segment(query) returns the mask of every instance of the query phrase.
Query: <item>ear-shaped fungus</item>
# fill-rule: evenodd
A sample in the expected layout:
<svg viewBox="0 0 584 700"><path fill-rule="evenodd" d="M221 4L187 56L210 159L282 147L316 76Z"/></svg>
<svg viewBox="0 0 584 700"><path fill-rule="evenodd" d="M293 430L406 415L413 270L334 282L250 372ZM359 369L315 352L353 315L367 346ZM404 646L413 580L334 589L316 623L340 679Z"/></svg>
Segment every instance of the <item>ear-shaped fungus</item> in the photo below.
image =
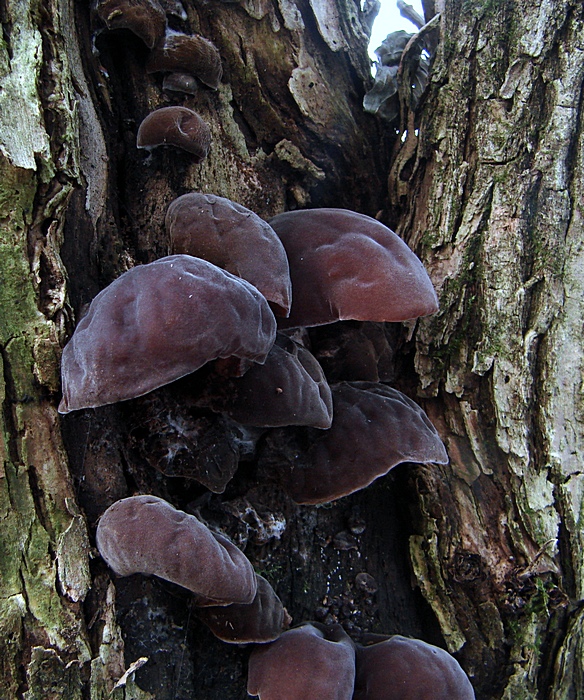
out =
<svg viewBox="0 0 584 700"><path fill-rule="evenodd" d="M152 112L142 121L137 134L137 148L151 149L163 145L171 145L182 149L194 155L196 163L200 163L208 154L211 143L211 132L205 121L193 110L180 106L162 107Z"/></svg>
<svg viewBox="0 0 584 700"><path fill-rule="evenodd" d="M214 89L218 88L222 75L222 66L219 51L210 41L199 35L187 35L168 29L164 38L150 54L146 67L147 73L164 72L173 72L188 73L196 77L206 85Z"/></svg>
<svg viewBox="0 0 584 700"><path fill-rule="evenodd" d="M263 365L252 366L242 377L211 383L218 391L212 391L211 408L226 414L242 425L261 427L274 427L299 425L325 429L331 426L333 409L331 391L320 365L308 350L283 335L279 334Z"/></svg>
<svg viewBox="0 0 584 700"><path fill-rule="evenodd" d="M273 229L252 211L226 198L200 193L188 193L174 200L169 207L166 216L166 226L171 242L171 251L200 257L246 280L258 288L271 304L275 314L285 316L289 313L291 301L291 284L287 257L283 246Z"/></svg>
<svg viewBox="0 0 584 700"><path fill-rule="evenodd" d="M395 635L371 646L357 647L355 692L353 696L354 700L474 700L475 696L471 683L461 667L452 656L442 649L418 640Z"/></svg>
<svg viewBox="0 0 584 700"><path fill-rule="evenodd" d="M110 30L121 29L128 29L137 35L151 50L165 33L167 24L165 11L156 0L99 0L97 4L97 11L99 16Z"/></svg>
<svg viewBox="0 0 584 700"><path fill-rule="evenodd" d="M96 538L99 552L109 566L120 576L128 576L137 573L157 576L189 589L199 597L199 604L224 605L235 603L251 603L256 593L257 583L252 565L242 552L226 538L211 531L195 517L176 509L172 505L157 497L144 495L126 498L116 502L105 511L99 522Z"/></svg>
<svg viewBox="0 0 584 700"><path fill-rule="evenodd" d="M299 504L313 504L329 502L362 489L400 463L407 462L447 464L448 457L440 437L423 410L404 394L385 385L369 382L342 383L332 386L333 400L333 426L317 438L310 447L303 462L297 459L282 468L284 486L293 499Z"/></svg>
<svg viewBox="0 0 584 700"><path fill-rule="evenodd" d="M266 643L277 639L290 623L291 619L271 585L262 577L257 575L257 591L253 601L248 604L234 604L226 606L200 608L197 613L198 617L207 625L215 636L225 642L238 644L255 643Z"/></svg>
<svg viewBox="0 0 584 700"><path fill-rule="evenodd" d="M264 361L275 339L275 319L265 299L255 287L203 260L184 255L167 257L129 270L96 296L63 352L62 363L63 398L59 407L61 413L88 407L94 407L140 396L190 373L216 358L244 358L260 363Z"/></svg>
<svg viewBox="0 0 584 700"><path fill-rule="evenodd" d="M284 244L289 260L293 293L293 302L289 318L279 322L279 327L314 326L341 320L384 321L402 321L434 313L438 308L438 301L430 280L420 260L395 233L376 220L364 215L341 209L315 209L287 212L276 216L269 222Z"/></svg>
<svg viewBox="0 0 584 700"><path fill-rule="evenodd" d="M253 650L249 660L248 693L263 700L352 700L355 675L355 652L353 644L340 625L326 627L317 623L309 623L285 632L276 641Z"/></svg>

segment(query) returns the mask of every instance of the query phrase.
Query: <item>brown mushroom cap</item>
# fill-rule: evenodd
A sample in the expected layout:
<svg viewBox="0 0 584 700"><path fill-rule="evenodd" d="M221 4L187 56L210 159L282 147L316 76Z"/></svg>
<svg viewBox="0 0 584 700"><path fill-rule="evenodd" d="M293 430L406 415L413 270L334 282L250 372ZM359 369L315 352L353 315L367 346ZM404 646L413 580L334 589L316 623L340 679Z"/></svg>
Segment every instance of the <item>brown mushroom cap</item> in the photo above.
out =
<svg viewBox="0 0 584 700"><path fill-rule="evenodd" d="M212 42L199 35L187 35L168 29L163 39L151 53L146 65L147 73L164 72L179 72L193 74L206 85L214 89L218 89L222 75L222 66L219 52Z"/></svg>
<svg viewBox="0 0 584 700"><path fill-rule="evenodd" d="M278 640L254 649L250 657L247 690L250 695L259 696L260 700L352 700L355 674L355 652L353 644L340 625L326 626L308 623L284 632Z"/></svg>
<svg viewBox="0 0 584 700"><path fill-rule="evenodd" d="M275 315L288 315L291 302L291 286L288 262L285 250L274 230L256 214L241 205L219 196L200 193L188 193L174 200L169 206L165 221L171 244L171 252L184 253L202 258L246 280L258 288L273 306Z"/></svg>
<svg viewBox="0 0 584 700"><path fill-rule="evenodd" d="M395 635L371 646L357 646L355 691L353 696L354 700L474 700L475 696L471 683L459 664L452 656L442 649L418 640Z"/></svg>
<svg viewBox="0 0 584 700"><path fill-rule="evenodd" d="M220 382L212 382L210 407L214 410L223 412L242 425L261 427L274 427L299 425L325 429L331 426L333 409L331 391L321 367L309 351L283 335L279 334L264 364L252 366L242 377ZM213 385L221 390L213 393Z"/></svg>
<svg viewBox="0 0 584 700"><path fill-rule="evenodd" d="M440 437L423 410L404 394L385 385L371 382L343 382L332 386L333 402L333 420L331 428L318 437L308 450L305 461L296 460L282 469L284 486L293 499L299 504L313 504L329 502L362 489L400 463L407 462L447 464L448 457Z"/></svg>
<svg viewBox="0 0 584 700"><path fill-rule="evenodd" d="M61 413L89 407L95 407L143 395L190 373L216 358L238 357L263 363L275 339L275 319L265 299L255 287L203 260L178 254L130 269L97 295L63 352L62 363L63 398L59 407Z"/></svg>
<svg viewBox="0 0 584 700"><path fill-rule="evenodd" d="M97 4L97 11L99 16L110 30L119 29L128 29L136 35L151 49L164 36L167 24L165 11L156 0L99 0Z"/></svg>
<svg viewBox="0 0 584 700"><path fill-rule="evenodd" d="M291 619L274 590L267 580L256 574L257 582L257 591L253 601L248 604L234 604L220 607L210 606L198 609L197 615L207 625L215 636L224 642L237 644L258 643L266 643L277 639L289 624Z"/></svg>
<svg viewBox="0 0 584 700"><path fill-rule="evenodd" d="M322 325L340 320L385 321L402 321L434 313L438 308L438 301L431 282L420 260L394 232L376 220L364 215L341 209L315 209L287 212L276 216L269 222L282 241L288 256L292 281L293 301L289 318L278 323L281 328Z"/></svg>
<svg viewBox="0 0 584 700"><path fill-rule="evenodd" d="M211 143L211 132L205 121L193 110L180 106L171 106L158 109L150 113L141 123L137 135L137 148L151 149L163 145L171 145L182 149L194 155L196 164L200 162L208 155Z"/></svg>
<svg viewBox="0 0 584 700"><path fill-rule="evenodd" d="M226 538L211 531L195 517L176 509L170 504L158 497L144 495L126 498L116 502L105 511L99 522L96 537L99 552L109 566L120 576L128 576L137 573L154 575L184 587L201 597L204 604L225 605L236 603L251 603L256 593L257 583L252 565L242 552Z"/></svg>

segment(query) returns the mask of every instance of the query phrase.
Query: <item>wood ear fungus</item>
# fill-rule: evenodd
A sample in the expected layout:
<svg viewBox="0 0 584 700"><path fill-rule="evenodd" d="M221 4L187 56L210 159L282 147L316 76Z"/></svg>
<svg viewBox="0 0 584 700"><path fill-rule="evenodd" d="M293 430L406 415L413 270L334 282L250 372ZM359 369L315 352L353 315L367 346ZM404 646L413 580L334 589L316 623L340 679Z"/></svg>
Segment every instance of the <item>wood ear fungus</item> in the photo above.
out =
<svg viewBox="0 0 584 700"><path fill-rule="evenodd" d="M200 163L208 154L211 143L211 133L208 125L195 111L181 106L171 106L158 109L148 115L140 125L137 136L137 147L149 150L158 146L171 145L182 149L192 154L195 158L195 163Z"/></svg>
<svg viewBox="0 0 584 700"><path fill-rule="evenodd" d="M199 35L186 35L168 29L163 39L150 54L146 67L148 73L163 72L175 72L188 73L194 76L207 86L217 90L222 76L222 66L219 52L212 42Z"/></svg>

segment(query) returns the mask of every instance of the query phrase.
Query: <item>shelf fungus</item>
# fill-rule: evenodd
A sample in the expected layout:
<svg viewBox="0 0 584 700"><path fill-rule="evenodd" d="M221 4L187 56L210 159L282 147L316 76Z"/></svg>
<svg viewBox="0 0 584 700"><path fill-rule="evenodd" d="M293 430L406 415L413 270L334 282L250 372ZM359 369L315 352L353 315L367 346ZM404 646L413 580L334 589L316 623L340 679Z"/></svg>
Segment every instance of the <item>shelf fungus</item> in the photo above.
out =
<svg viewBox="0 0 584 700"><path fill-rule="evenodd" d="M291 619L278 596L267 580L256 574L257 584L257 592L252 602L248 604L234 604L226 606L208 606L198 609L197 614L200 620L205 623L216 637L225 642L234 644L267 643L277 639L290 624Z"/></svg>
<svg viewBox="0 0 584 700"><path fill-rule="evenodd" d="M355 673L355 650L352 642L341 626L337 624L327 627L317 623L306 623L283 633L279 639L254 650L250 656L247 691L250 696L259 696L260 700L349 700L353 697Z"/></svg>
<svg viewBox="0 0 584 700"><path fill-rule="evenodd" d="M156 0L97 0L97 14L110 30L123 29L128 29L137 36L151 49L159 42L166 32L167 23L165 11Z"/></svg>
<svg viewBox="0 0 584 700"><path fill-rule="evenodd" d="M315 209L287 212L276 216L269 222L282 241L289 260L293 299L289 318L279 320L279 328L322 325L341 320L382 321L403 321L435 313L438 308L438 301L431 282L420 260L406 244L391 230L379 222L367 216L343 209Z"/></svg>
<svg viewBox="0 0 584 700"><path fill-rule="evenodd" d="M157 109L146 116L140 125L137 136L137 147L149 150L159 146L173 146L191 153L195 158L195 163L200 163L208 154L211 144L211 133L208 125L196 112L188 108L180 106L170 106Z"/></svg>
<svg viewBox="0 0 584 700"><path fill-rule="evenodd" d="M423 410L404 394L385 385L371 382L343 382L332 386L333 404L333 419L331 428L317 437L305 453L293 460L280 459L278 468L283 486L295 502L302 504L327 503L364 488L376 479L386 474L395 466L403 462L447 464L448 457L440 437Z"/></svg>
<svg viewBox="0 0 584 700"><path fill-rule="evenodd" d="M216 90L221 82L222 72L221 58L219 52L212 42L199 35L188 35L171 30L167 30L166 34L150 54L146 67L148 73L164 72L169 73L186 73L195 77L207 86Z"/></svg>
<svg viewBox="0 0 584 700"><path fill-rule="evenodd" d="M475 700L474 690L467 676L455 658L444 650L422 641L401 636L370 635L375 639L373 644L364 646L358 645L356 652L356 675L354 700Z"/></svg>
<svg viewBox="0 0 584 700"><path fill-rule="evenodd" d="M168 208L165 221L172 252L187 254L202 258L253 284L267 298L276 316L287 316L290 310L291 298L291 285L288 261L283 245L271 226L250 210L226 198L202 193L188 193L174 200Z"/></svg>
<svg viewBox="0 0 584 700"><path fill-rule="evenodd" d="M162 499L148 494L126 498L116 502L105 511L98 524L96 539L99 552L111 569L121 577L138 573L156 576L184 587L195 594L197 606L229 605L236 603L252 603L257 593L257 580L252 565L242 552L227 538L210 530L195 517L177 509Z"/></svg>
<svg viewBox="0 0 584 700"><path fill-rule="evenodd" d="M175 255L133 268L122 275L96 296L63 352L62 363L63 397L58 411L62 413L84 408L90 408L138 397L193 372L216 358L236 358L237 362L246 361L263 363L275 340L275 319L264 297L251 284L203 260L185 255Z"/></svg>

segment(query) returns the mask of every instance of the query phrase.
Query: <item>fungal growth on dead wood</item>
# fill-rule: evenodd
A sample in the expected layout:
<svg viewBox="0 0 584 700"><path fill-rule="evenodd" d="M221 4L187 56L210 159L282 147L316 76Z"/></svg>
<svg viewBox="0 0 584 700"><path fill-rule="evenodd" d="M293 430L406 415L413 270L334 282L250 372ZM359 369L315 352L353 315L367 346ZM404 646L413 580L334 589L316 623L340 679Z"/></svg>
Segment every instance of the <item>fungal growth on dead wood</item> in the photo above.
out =
<svg viewBox="0 0 584 700"><path fill-rule="evenodd" d="M263 363L275 340L275 319L265 299L253 286L205 261L185 255L175 255L130 269L97 295L63 352L62 365L63 398L59 407L61 413L88 407L94 407L140 396L195 371L213 359L233 357Z"/></svg>
<svg viewBox="0 0 584 700"><path fill-rule="evenodd" d="M202 258L253 284L268 300L277 316L287 316L290 310L291 298L291 282L286 252L274 230L256 214L241 205L219 196L201 193L188 193L174 200L168 208L165 221L170 241L171 252L187 254Z"/></svg>
<svg viewBox="0 0 584 700"><path fill-rule="evenodd" d="M234 603L252 603L257 591L257 580L252 566L243 553L224 536L212 532L195 517L178 510L161 498L143 495L121 499L108 508L99 521L96 537L99 552L109 566L121 577L138 573L157 576L186 588L197 596L197 605L228 605Z"/></svg>
<svg viewBox="0 0 584 700"><path fill-rule="evenodd" d="M188 74L195 77L208 87L216 90L219 86L223 71L219 52L212 42L199 35L187 35L169 29L163 38L150 54L146 67L147 73L155 73L159 72Z"/></svg>
<svg viewBox="0 0 584 700"><path fill-rule="evenodd" d="M353 643L340 625L325 626L318 623L306 623L282 634L278 640L254 650L249 660L248 695L257 696L262 700L306 700L312 698L322 700L352 700L355 676L355 652Z"/></svg>
<svg viewBox="0 0 584 700"><path fill-rule="evenodd" d="M287 212L276 216L269 222L282 241L289 260L293 298L289 318L279 321L279 327L316 326L341 320L384 321L403 321L434 313L438 308L437 297L427 273L420 260L394 232L376 220L364 215L341 209L316 209Z"/></svg>
<svg viewBox="0 0 584 700"><path fill-rule="evenodd" d="M358 645L356 655L356 674L354 700L475 700L475 695L469 679L455 658L444 650L417 639L412 639L397 635L391 636L371 635L376 642L365 646Z"/></svg>
<svg viewBox="0 0 584 700"><path fill-rule="evenodd" d="M211 144L211 133L208 125L194 110L181 106L171 106L157 109L146 117L139 126L137 137L137 147L150 150L159 146L173 146L191 153L194 157L196 163L200 163L208 154Z"/></svg>
<svg viewBox="0 0 584 700"><path fill-rule="evenodd" d="M298 450L292 450L291 454L299 456L291 458L285 453L276 452L275 457L267 455L268 469L276 470L285 489L296 502L302 504L313 504L330 502L364 488L402 462L447 464L448 457L440 437L423 410L417 404L400 392L386 385L370 382L342 382L332 386L333 402L333 419L331 428L312 439L305 454L298 454Z"/></svg>
<svg viewBox="0 0 584 700"><path fill-rule="evenodd" d="M156 0L98 0L97 5L97 14L110 30L123 29L128 29L141 39L151 50L165 34L167 23L165 11Z"/></svg>

